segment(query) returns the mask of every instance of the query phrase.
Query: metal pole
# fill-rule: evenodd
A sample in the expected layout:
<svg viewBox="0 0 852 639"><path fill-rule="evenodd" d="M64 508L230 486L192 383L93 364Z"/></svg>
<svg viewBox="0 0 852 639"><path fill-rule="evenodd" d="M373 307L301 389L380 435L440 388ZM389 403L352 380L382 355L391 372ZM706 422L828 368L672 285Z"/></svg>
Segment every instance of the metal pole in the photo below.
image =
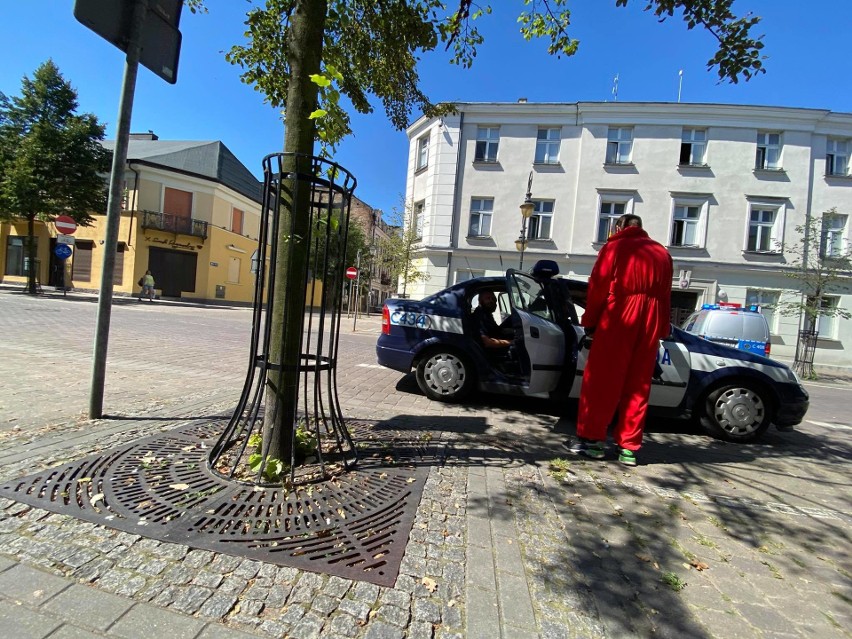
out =
<svg viewBox="0 0 852 639"><path fill-rule="evenodd" d="M111 171L103 261L94 347L89 409L89 419L97 419L103 416L103 399L113 288L115 257L120 220L123 177L127 154L132 111L141 46L140 36L148 7L148 0L135 0L127 51L126 62L119 108L116 140Z"/></svg>
<svg viewBox="0 0 852 639"><path fill-rule="evenodd" d="M355 331L358 313L358 306L360 294L360 267L361 251L359 248L356 258L356 265L357 275L355 281L354 279L356 289L355 292L355 299L353 319L353 332Z"/></svg>

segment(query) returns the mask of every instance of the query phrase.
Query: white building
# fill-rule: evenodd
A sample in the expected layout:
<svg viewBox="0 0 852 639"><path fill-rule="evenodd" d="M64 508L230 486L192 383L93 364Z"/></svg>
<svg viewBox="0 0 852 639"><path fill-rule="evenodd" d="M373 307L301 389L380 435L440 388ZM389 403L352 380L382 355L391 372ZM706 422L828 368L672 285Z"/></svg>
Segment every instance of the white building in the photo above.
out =
<svg viewBox="0 0 852 639"><path fill-rule="evenodd" d="M852 195L849 155L852 150L852 114L811 109L676 103L529 103L524 100L514 103L459 103L456 116L420 119L407 130L410 142L406 196L421 235L416 266L431 276L408 291L411 298L421 297L472 276L498 274L523 262L525 269L544 257L558 261L561 272L586 278L615 218L629 211L641 216L650 235L667 246L674 260L673 319L677 321L701 304L721 301L769 305L795 292L796 282L788 277L790 258L781 245L799 241L795 226L834 207L839 215L831 221L832 250L847 251ZM817 364L852 367L852 322L836 318L821 318ZM773 337L773 356L793 358L800 320L766 310ZM514 248L523 226L518 206L524 201L531 171L535 211L525 230L527 241L523 255ZM826 302L852 308L852 296L838 291Z"/></svg>

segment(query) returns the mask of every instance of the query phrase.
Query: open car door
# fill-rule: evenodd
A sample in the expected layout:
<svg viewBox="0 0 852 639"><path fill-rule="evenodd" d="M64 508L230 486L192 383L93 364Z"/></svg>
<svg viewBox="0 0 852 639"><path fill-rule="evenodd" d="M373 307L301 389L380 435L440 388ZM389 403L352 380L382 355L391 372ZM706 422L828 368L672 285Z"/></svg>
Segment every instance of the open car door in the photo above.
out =
<svg viewBox="0 0 852 639"><path fill-rule="evenodd" d="M565 336L563 331L555 321L555 315L543 285L530 275L510 269L506 277L508 294L512 309L512 315L516 330L516 346L519 350L524 377L528 379L527 394L547 393L556 389L563 374L565 366Z"/></svg>

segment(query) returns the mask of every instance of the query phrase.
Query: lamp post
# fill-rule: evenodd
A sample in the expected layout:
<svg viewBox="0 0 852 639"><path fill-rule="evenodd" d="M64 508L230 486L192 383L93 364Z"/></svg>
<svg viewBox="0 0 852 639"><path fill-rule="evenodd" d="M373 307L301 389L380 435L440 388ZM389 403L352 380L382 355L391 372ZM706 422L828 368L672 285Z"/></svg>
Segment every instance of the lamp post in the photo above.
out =
<svg viewBox="0 0 852 639"><path fill-rule="evenodd" d="M532 195L531 190L533 178L533 170L529 175L527 190L524 202L519 206L522 217L522 225L519 238L515 242L515 247L520 252L519 271L523 269L523 259L524 253L527 243L527 226L529 218L532 216L535 206L532 200Z"/></svg>

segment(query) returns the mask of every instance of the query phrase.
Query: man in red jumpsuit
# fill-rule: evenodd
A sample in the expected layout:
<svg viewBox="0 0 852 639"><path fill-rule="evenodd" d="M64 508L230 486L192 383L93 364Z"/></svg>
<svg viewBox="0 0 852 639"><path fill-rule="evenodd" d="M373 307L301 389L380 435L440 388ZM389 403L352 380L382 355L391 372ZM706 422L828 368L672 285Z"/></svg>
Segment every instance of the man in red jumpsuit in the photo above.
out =
<svg viewBox="0 0 852 639"><path fill-rule="evenodd" d="M616 232L601 249L590 276L586 308L581 323L593 339L583 377L577 427L581 454L594 459L603 459L608 425L618 409L618 419L613 436L620 450L619 461L632 466L636 465L636 452L641 445L650 388L660 341L670 334L670 313L673 261L664 246L649 237L637 215L624 215L616 222Z"/></svg>

